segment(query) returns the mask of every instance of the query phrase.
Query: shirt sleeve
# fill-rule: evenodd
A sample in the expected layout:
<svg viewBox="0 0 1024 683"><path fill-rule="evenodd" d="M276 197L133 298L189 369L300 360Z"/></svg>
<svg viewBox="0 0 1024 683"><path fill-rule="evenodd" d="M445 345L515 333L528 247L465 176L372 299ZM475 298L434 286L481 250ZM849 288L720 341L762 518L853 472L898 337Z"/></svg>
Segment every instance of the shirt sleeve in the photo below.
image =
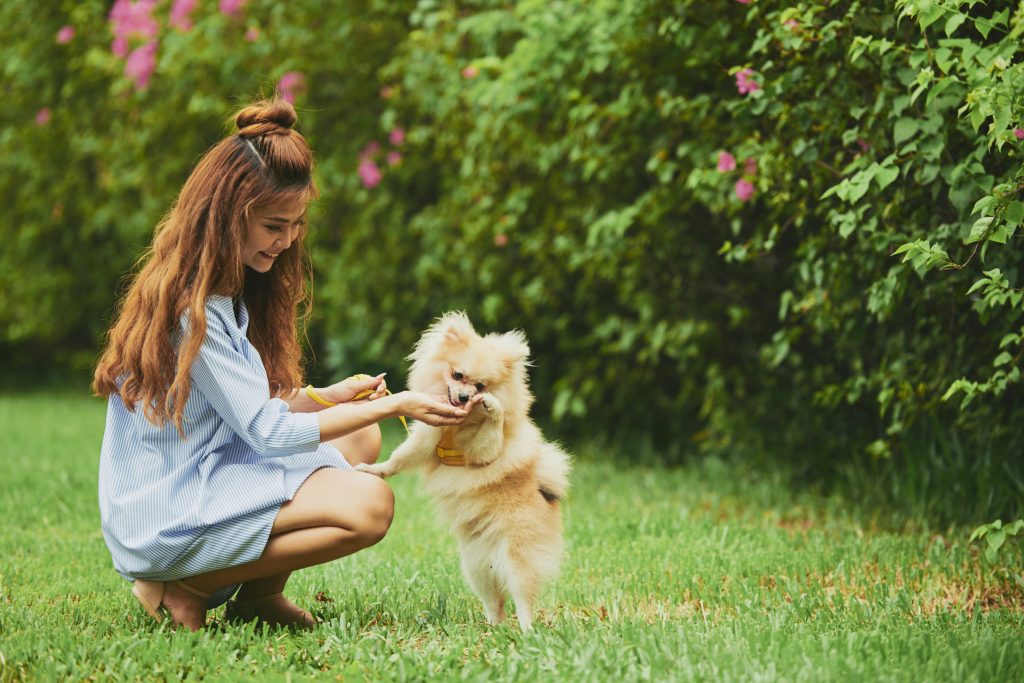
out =
<svg viewBox="0 0 1024 683"><path fill-rule="evenodd" d="M315 413L289 413L287 402L270 396L269 385L265 373L256 370L236 346L221 311L208 303L206 307L207 321L205 337L191 368L190 376L192 391L199 391L231 429L260 455L270 457L280 457L316 450L320 442L319 421ZM188 319L183 319L183 331L187 332L190 326Z"/></svg>

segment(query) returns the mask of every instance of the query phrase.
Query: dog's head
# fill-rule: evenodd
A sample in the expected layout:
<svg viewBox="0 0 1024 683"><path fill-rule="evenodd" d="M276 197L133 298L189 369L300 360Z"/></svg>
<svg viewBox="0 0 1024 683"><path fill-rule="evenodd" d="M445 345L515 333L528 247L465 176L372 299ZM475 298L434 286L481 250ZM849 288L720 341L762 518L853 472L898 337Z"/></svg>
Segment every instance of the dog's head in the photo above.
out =
<svg viewBox="0 0 1024 683"><path fill-rule="evenodd" d="M527 373L529 349L524 333L517 330L501 334L491 333L484 336L477 334L467 316L461 312L448 312L438 319L423 334L409 358L412 362L409 378L409 386L412 390L438 395L446 395L450 403L457 406L467 404L477 393L486 392L492 394L504 407L506 417L526 415L533 399L529 391Z"/></svg>

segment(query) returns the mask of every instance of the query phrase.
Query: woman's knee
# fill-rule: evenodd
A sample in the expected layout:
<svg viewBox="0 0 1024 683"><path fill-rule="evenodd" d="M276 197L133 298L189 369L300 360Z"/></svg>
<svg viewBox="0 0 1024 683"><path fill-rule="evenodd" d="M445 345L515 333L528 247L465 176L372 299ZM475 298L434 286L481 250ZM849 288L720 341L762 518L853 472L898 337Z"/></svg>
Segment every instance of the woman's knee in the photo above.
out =
<svg viewBox="0 0 1024 683"><path fill-rule="evenodd" d="M393 491L384 480L372 475L365 475L367 479L364 483L366 488L365 503L362 508L360 517L354 530L365 542L367 547L375 544L384 538L393 520L395 500Z"/></svg>

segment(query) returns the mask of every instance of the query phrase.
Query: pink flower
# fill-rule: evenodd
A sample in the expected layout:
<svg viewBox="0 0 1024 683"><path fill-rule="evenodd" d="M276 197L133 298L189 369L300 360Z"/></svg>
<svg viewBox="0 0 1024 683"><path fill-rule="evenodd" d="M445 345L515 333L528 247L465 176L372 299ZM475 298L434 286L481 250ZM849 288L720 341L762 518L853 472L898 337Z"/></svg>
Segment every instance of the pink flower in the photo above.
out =
<svg viewBox="0 0 1024 683"><path fill-rule="evenodd" d="M130 37L153 38L157 36L159 29L159 23L151 16L158 0L116 0L108 14L115 36L126 39Z"/></svg>
<svg viewBox="0 0 1024 683"><path fill-rule="evenodd" d="M380 144L375 141L370 141L359 154L359 161L365 161L370 160L377 155L380 150Z"/></svg>
<svg viewBox="0 0 1024 683"><path fill-rule="evenodd" d="M244 36L245 40L249 42L254 42L258 40L260 36L260 32L258 28L254 27L249 27Z"/></svg>
<svg viewBox="0 0 1024 683"><path fill-rule="evenodd" d="M750 0L735 0L738 2L742 4L749 4Z"/></svg>
<svg viewBox="0 0 1024 683"><path fill-rule="evenodd" d="M36 114L34 119L36 124L39 126L44 126L50 121L51 117L51 110L47 107L42 107Z"/></svg>
<svg viewBox="0 0 1024 683"><path fill-rule="evenodd" d="M65 25L60 29L56 35L56 42L59 44L66 44L74 38L75 30L73 26L69 25Z"/></svg>
<svg viewBox="0 0 1024 683"><path fill-rule="evenodd" d="M745 68L735 73L737 91L741 94L746 94L761 89L760 85L752 80L753 70L749 68Z"/></svg>
<svg viewBox="0 0 1024 683"><path fill-rule="evenodd" d="M1018 127L1014 129L1013 133L1016 138L1020 140L1020 139L1024 139L1024 129Z"/></svg>
<svg viewBox="0 0 1024 683"><path fill-rule="evenodd" d="M736 167L736 162L734 156L727 152L723 151L719 153L717 165L717 170L720 172L728 172L734 170Z"/></svg>
<svg viewBox="0 0 1024 683"><path fill-rule="evenodd" d="M399 152L395 151L390 151L386 156L386 160L389 166L396 166L400 164L402 160L402 156Z"/></svg>
<svg viewBox="0 0 1024 683"><path fill-rule="evenodd" d="M507 235L503 233L499 233L494 236L494 242L495 246L502 247L507 246L509 240Z"/></svg>
<svg viewBox="0 0 1024 683"><path fill-rule="evenodd" d="M381 98L386 100L392 98L395 92L395 88L391 86L385 86L381 88L379 93Z"/></svg>
<svg viewBox="0 0 1024 683"><path fill-rule="evenodd" d="M289 71L282 75L277 85L277 89L283 99L290 103L294 104L297 96L302 94L306 91L306 86L304 76L301 72L295 71Z"/></svg>
<svg viewBox="0 0 1024 683"><path fill-rule="evenodd" d="M393 128L389 135L389 141L392 146L400 146L404 143L405 137L405 133L404 129L400 127Z"/></svg>
<svg viewBox="0 0 1024 683"><path fill-rule="evenodd" d="M756 175L758 170L758 164L756 158L747 158L744 163L744 174L751 176Z"/></svg>
<svg viewBox="0 0 1024 683"><path fill-rule="evenodd" d="M124 74L135 82L136 89L143 89L147 87L156 65L156 58L157 42L154 40L139 46L128 55L124 69Z"/></svg>
<svg viewBox="0 0 1024 683"><path fill-rule="evenodd" d="M190 18L190 14L195 10L198 0L174 0L170 12L169 24L174 27L184 32L192 29L193 23Z"/></svg>
<svg viewBox="0 0 1024 683"><path fill-rule="evenodd" d="M467 79L471 79L476 77L479 73L479 69L473 65L469 65L462 70L462 76Z"/></svg>
<svg viewBox="0 0 1024 683"><path fill-rule="evenodd" d="M246 4L247 0L220 0L219 5L219 11L224 15L230 17L236 17L240 15L242 7Z"/></svg>
<svg viewBox="0 0 1024 683"><path fill-rule="evenodd" d="M734 187L734 191L736 196L740 201L745 202L749 200L753 196L755 188L751 182L743 179L737 181Z"/></svg>
<svg viewBox="0 0 1024 683"><path fill-rule="evenodd" d="M376 164L370 160L365 160L359 164L358 173L363 184L366 188L371 189L378 185L382 179L382 175Z"/></svg>
<svg viewBox="0 0 1024 683"><path fill-rule="evenodd" d="M122 36L116 36L111 44L111 52L116 56L120 58L126 57L129 51L129 47L127 39Z"/></svg>
<svg viewBox="0 0 1024 683"><path fill-rule="evenodd" d="M792 31L797 29L801 26L798 21L794 19L790 19L782 23L783 25Z"/></svg>

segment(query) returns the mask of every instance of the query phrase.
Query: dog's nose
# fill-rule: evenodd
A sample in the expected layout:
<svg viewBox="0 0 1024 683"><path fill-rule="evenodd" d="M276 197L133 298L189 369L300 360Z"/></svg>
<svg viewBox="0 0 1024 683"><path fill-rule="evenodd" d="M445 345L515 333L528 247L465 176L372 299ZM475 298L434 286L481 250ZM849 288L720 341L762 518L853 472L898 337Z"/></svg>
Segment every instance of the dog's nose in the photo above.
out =
<svg viewBox="0 0 1024 683"><path fill-rule="evenodd" d="M458 397L459 403L463 403L462 404L466 403L469 399L469 394L459 392Z"/></svg>

